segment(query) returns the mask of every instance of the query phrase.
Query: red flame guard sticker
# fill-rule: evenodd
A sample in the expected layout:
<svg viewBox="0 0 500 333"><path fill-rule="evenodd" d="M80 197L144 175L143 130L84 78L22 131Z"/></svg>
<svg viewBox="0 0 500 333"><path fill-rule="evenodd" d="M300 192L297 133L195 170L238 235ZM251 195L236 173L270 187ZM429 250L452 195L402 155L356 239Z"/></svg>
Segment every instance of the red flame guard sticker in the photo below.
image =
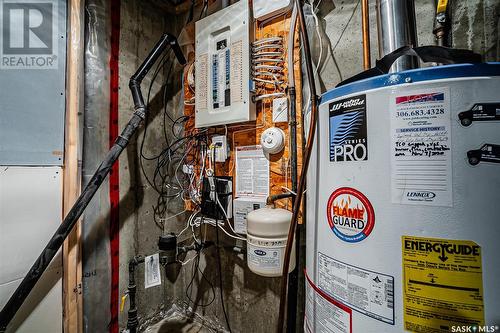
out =
<svg viewBox="0 0 500 333"><path fill-rule="evenodd" d="M374 210L370 202L365 195L355 189L347 187L343 187L334 191L329 198L327 206L327 216L329 225L335 235L344 241L353 243L361 241L370 235L373 229L375 220Z"/></svg>

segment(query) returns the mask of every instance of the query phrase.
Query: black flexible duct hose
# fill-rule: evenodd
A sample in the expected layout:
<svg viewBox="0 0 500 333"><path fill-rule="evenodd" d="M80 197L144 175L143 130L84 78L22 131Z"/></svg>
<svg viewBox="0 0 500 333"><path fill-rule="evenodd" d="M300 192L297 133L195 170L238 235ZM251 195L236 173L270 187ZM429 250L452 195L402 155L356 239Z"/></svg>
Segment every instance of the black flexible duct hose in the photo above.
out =
<svg viewBox="0 0 500 333"><path fill-rule="evenodd" d="M129 85L133 96L135 112L123 131L116 139L115 142L87 185L84 189L63 221L20 284L11 296L6 304L0 313L0 332L5 332L7 327L34 287L69 234L102 183L108 174L115 161L116 161L145 117L147 110L140 88L140 85L143 79L165 49L169 46L172 48L179 62L184 65L186 61L178 44L176 38L168 34L164 34L134 75L132 77Z"/></svg>

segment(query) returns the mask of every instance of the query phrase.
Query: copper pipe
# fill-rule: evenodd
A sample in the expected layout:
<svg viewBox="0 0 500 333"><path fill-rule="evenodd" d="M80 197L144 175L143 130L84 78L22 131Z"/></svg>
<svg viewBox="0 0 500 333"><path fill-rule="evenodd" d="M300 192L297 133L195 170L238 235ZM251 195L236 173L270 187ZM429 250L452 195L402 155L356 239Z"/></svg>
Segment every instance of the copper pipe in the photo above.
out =
<svg viewBox="0 0 500 333"><path fill-rule="evenodd" d="M294 201L292 217L288 234L283 265L281 287L280 302L277 332L279 333L284 331L285 315L287 296L287 288L289 264L295 236L295 232L302 201L303 195L305 188L305 181L316 131L318 100L314 78L309 41L304 15L300 0L295 0L295 5L298 11L298 19L300 28L301 38L305 58L306 70L310 93L311 110L310 115L310 124L306 146L303 153L303 161L301 169L300 178L297 189L297 194Z"/></svg>
<svg viewBox="0 0 500 333"><path fill-rule="evenodd" d="M362 29L363 51L363 65L365 70L370 69L371 67L370 41L369 17L369 5L368 0L362 0Z"/></svg>

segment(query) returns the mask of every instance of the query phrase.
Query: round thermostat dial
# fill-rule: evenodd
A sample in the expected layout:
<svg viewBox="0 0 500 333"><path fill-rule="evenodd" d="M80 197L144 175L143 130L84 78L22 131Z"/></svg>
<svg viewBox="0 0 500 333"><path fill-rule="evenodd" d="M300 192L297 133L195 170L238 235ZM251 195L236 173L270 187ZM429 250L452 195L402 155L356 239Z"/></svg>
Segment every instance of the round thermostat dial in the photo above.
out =
<svg viewBox="0 0 500 333"><path fill-rule="evenodd" d="M272 127L267 129L262 133L261 138L261 145L265 154L276 154L283 150L285 143L285 135L284 131L276 127Z"/></svg>

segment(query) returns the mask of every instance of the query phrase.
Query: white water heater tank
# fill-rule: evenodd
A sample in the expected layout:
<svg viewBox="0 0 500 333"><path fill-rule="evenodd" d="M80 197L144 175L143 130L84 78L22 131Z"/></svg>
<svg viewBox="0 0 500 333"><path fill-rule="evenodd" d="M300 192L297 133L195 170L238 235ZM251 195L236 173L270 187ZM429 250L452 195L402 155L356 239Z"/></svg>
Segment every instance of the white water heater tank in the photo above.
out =
<svg viewBox="0 0 500 333"><path fill-rule="evenodd" d="M500 329L500 63L441 66L382 75L341 86L324 94L320 102L317 134L307 180L306 298L305 331L319 333L465 332L496 332Z"/></svg>
<svg viewBox="0 0 500 333"><path fill-rule="evenodd" d="M257 274L268 277L277 277L282 275L283 264L288 233L292 215L290 211L284 209L267 206L267 207L255 210L248 213L247 218L247 263L250 270ZM289 273L295 268L295 247L293 244L293 250L291 255Z"/></svg>

